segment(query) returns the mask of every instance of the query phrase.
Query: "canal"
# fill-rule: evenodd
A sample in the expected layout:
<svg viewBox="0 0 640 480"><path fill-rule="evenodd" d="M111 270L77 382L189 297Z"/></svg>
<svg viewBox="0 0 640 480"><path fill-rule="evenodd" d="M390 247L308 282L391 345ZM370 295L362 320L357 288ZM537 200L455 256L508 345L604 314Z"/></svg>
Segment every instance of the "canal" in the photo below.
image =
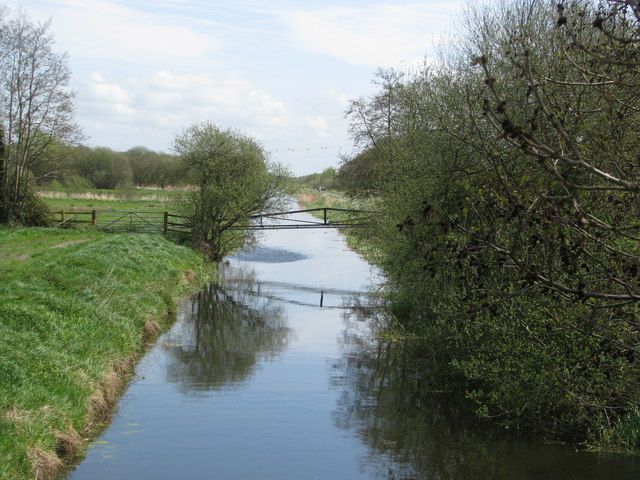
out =
<svg viewBox="0 0 640 480"><path fill-rule="evenodd" d="M504 479L623 480L640 478L640 464L635 457L577 452L572 447L530 441L510 433L488 431L467 420L446 393L424 391L434 363L423 361L419 342L400 343L381 339L375 334L387 322L372 293L381 281L375 270L346 248L343 237L335 230L269 231L256 249L235 257L222 270L222 280L181 304L175 324L139 362L135 380L122 398L111 425L92 445L85 460L67 477L71 480L130 479L314 480L403 479L499 480Z"/></svg>

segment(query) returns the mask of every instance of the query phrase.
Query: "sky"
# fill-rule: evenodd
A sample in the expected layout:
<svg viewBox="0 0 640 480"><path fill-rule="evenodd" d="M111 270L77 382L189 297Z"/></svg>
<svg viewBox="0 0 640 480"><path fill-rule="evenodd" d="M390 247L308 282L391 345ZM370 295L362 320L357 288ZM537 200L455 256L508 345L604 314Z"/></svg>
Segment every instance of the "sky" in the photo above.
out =
<svg viewBox="0 0 640 480"><path fill-rule="evenodd" d="M67 52L76 99L76 120L83 130L89 146L105 146L121 152L140 145L155 151L171 153L172 139L184 129L197 122L210 121L222 129L233 128L260 141L272 160L288 166L296 177L339 166L341 157L354 153L345 115L349 100L373 94L375 72L380 68L406 69L434 55L434 47L444 40L461 8L459 1L325 0L25 0L3 2L14 11L21 7L34 22L50 20L57 53Z"/></svg>

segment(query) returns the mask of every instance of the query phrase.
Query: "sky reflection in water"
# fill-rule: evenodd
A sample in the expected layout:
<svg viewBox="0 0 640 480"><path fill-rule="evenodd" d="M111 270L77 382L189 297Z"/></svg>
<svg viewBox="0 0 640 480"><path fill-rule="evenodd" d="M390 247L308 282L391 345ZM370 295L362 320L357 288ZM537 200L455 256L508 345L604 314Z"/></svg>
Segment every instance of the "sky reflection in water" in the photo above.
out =
<svg viewBox="0 0 640 480"><path fill-rule="evenodd" d="M432 364L424 345L414 342L407 345L379 340L371 326L386 322L377 309L369 307L366 293L379 279L375 271L345 247L342 237L336 231L270 231L260 247L231 260L219 285L211 285L182 305L175 325L140 362L137 379L125 395L113 423L70 478L74 480L127 479L334 479L476 479L480 480L560 478L565 479L640 479L638 462L628 457L578 454L569 448L539 444L471 429L466 419L440 394L424 393Z"/></svg>

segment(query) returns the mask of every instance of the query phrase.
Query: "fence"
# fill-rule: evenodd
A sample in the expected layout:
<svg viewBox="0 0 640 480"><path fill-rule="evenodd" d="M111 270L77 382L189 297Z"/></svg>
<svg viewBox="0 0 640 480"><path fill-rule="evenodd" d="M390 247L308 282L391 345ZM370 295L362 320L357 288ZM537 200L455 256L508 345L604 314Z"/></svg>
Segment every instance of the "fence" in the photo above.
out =
<svg viewBox="0 0 640 480"><path fill-rule="evenodd" d="M93 225L97 230L114 233L139 233L166 234L170 233L191 234L191 228L185 217L165 212L119 211L105 211L101 210L83 211L63 211L53 212L53 218L54 226L61 228L71 228L83 224Z"/></svg>
<svg viewBox="0 0 640 480"><path fill-rule="evenodd" d="M249 224L235 227L233 228L252 230L293 229L322 228L334 228L338 229L363 227L370 224L372 211L326 207L266 214L251 215ZM303 216L296 216L301 213Z"/></svg>
<svg viewBox="0 0 640 480"><path fill-rule="evenodd" d="M83 224L90 224L100 231L116 233L145 233L160 234L177 233L187 235L192 235L192 227L189 223L187 218L166 212L118 211L95 210L89 211L62 211L52 213L54 225L61 228L70 228ZM353 228L362 227L369 224L371 212L366 211L331 208L317 208L312 209L266 214L253 215L248 218L248 222L239 224L231 228L235 229L252 230L321 228ZM294 215L313 213L315 217L298 217Z"/></svg>

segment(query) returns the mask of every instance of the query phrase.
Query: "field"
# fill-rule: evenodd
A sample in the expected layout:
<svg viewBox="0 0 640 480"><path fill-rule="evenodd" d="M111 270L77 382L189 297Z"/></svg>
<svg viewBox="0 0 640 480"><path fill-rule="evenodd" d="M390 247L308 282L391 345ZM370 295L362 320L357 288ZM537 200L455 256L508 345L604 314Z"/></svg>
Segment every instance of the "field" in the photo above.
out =
<svg viewBox="0 0 640 480"><path fill-rule="evenodd" d="M93 189L85 191L80 191L60 189L49 189L41 188L36 193L48 204L52 211L80 211L103 210L134 211L176 211L176 205L184 192L180 190L142 189L114 190L103 190Z"/></svg>

